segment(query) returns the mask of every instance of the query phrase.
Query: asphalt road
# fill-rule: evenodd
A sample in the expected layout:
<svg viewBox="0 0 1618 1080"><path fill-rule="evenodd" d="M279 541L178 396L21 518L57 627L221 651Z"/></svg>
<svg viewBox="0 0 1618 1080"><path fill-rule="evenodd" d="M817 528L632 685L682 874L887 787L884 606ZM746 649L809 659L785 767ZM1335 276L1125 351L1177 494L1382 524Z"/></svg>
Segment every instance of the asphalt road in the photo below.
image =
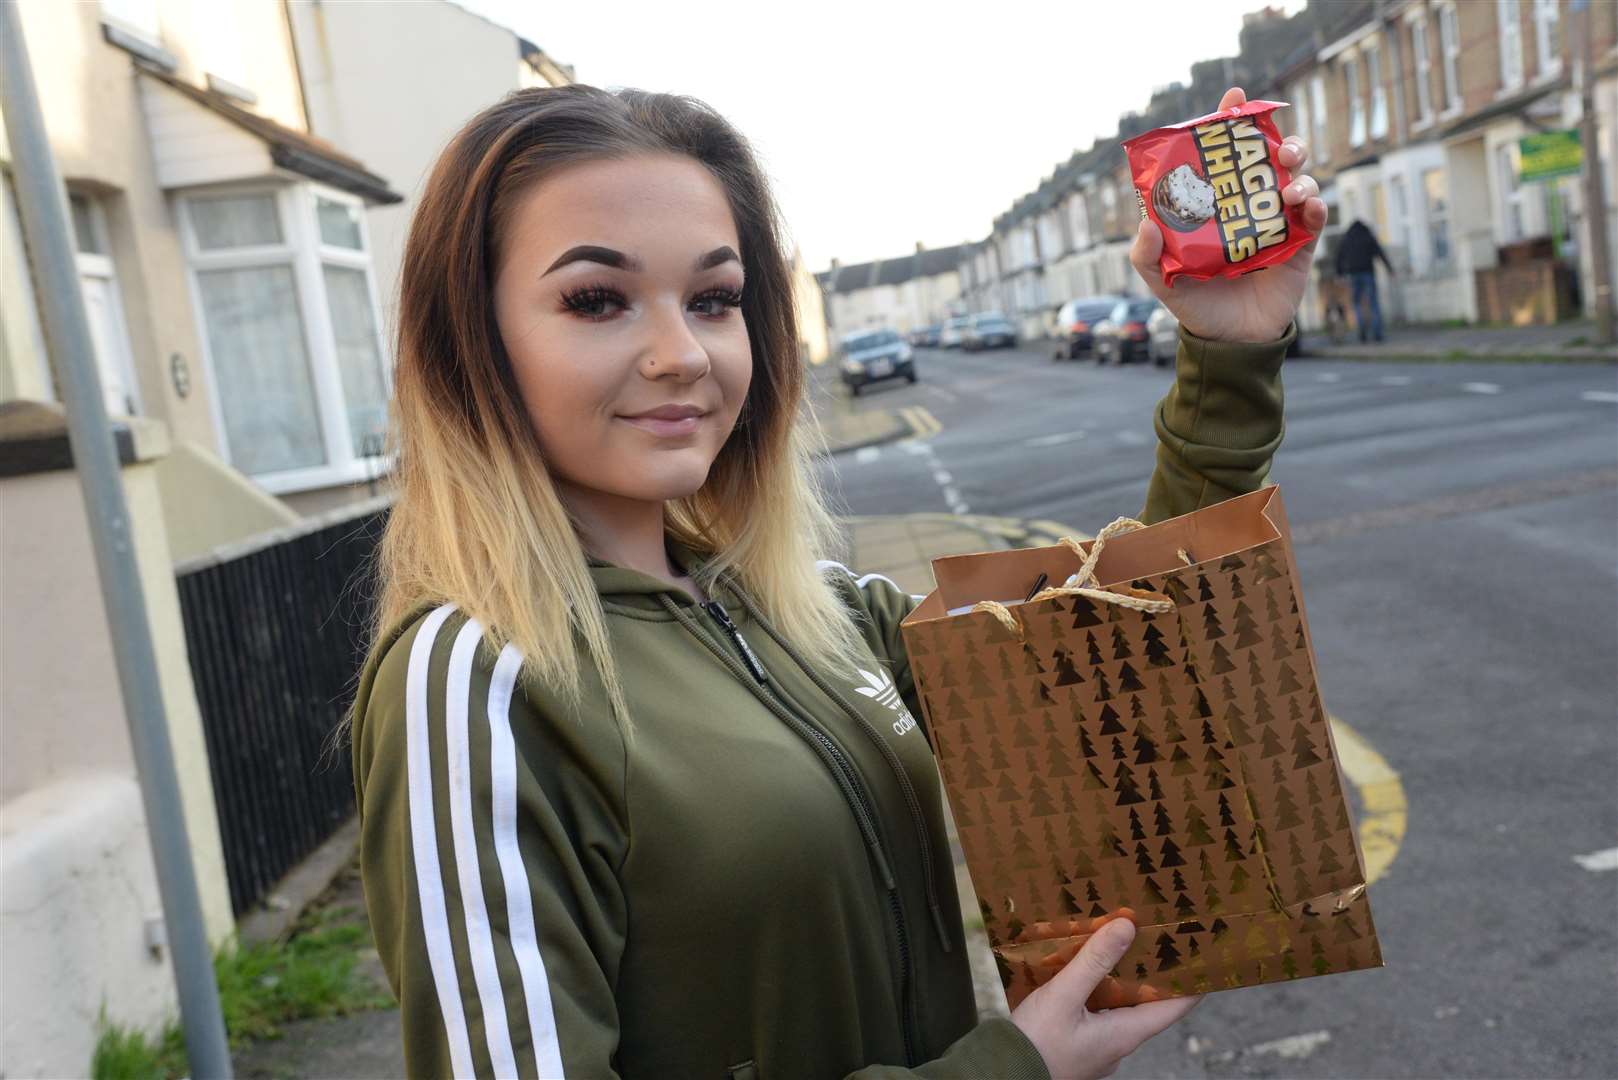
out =
<svg viewBox="0 0 1618 1080"><path fill-rule="evenodd" d="M1592 870L1576 859L1618 846L1618 368L1592 365L1390 364L1296 359L1286 369L1288 433L1272 473L1285 492L1328 709L1362 734L1400 775L1408 802L1408 831L1389 870L1370 892L1387 968L1211 995L1189 1019L1127 1060L1117 1076L1590 1077L1618 1075L1618 869ZM1052 362L1048 353L999 351L975 355L922 351L919 384L871 386L854 408L923 407L939 429L930 438L839 456L830 467L849 511L860 514L951 511L1054 519L1093 531L1116 516L1139 511L1154 459L1153 408L1173 378L1167 369Z"/></svg>

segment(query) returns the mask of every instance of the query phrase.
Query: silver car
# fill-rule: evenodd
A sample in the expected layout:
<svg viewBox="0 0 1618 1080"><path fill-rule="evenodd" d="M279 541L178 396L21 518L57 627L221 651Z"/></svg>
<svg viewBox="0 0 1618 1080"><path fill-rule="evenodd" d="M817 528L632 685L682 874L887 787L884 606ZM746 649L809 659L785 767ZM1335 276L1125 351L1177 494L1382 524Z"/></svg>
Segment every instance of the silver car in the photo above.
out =
<svg viewBox="0 0 1618 1080"><path fill-rule="evenodd" d="M913 349L896 331L883 329L851 333L840 344L842 377L852 396L858 396L868 383L894 378L903 378L913 385L917 380Z"/></svg>
<svg viewBox="0 0 1618 1080"><path fill-rule="evenodd" d="M948 319L944 324L939 336L939 346L943 348L960 348L963 344L965 333L971 322L971 316L956 316Z"/></svg>
<svg viewBox="0 0 1618 1080"><path fill-rule="evenodd" d="M1018 341L1016 329L1009 319L1000 312L986 312L973 315L963 333L962 348L973 353L981 349L1003 346L1016 348Z"/></svg>
<svg viewBox="0 0 1618 1080"><path fill-rule="evenodd" d="M1159 306L1147 320L1148 350L1151 360L1158 366L1167 366L1174 362L1177 355L1179 336L1179 325L1177 319L1167 307Z"/></svg>

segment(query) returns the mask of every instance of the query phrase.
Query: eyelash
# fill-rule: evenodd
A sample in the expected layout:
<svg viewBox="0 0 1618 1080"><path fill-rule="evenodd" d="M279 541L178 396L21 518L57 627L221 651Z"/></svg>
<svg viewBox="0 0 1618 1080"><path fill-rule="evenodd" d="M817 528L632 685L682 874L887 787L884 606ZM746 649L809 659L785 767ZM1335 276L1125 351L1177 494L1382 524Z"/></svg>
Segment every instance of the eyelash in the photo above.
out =
<svg viewBox="0 0 1618 1080"><path fill-rule="evenodd" d="M620 307L627 306L627 299L620 290L608 285L597 284L584 286L563 294L562 301L564 308L590 321L604 321L611 317L610 313L589 311L599 305L614 304ZM741 291L722 287L707 290L692 299L691 303L696 304L705 301L718 301L726 310L716 315L709 315L708 318L719 319L726 317L729 309L739 308L742 301Z"/></svg>

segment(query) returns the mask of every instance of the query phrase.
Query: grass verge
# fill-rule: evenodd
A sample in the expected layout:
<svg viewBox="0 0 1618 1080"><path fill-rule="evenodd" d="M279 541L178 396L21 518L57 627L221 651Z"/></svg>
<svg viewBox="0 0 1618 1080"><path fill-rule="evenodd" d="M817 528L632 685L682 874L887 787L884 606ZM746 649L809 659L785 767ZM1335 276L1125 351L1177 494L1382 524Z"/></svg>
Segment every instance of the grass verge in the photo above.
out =
<svg viewBox="0 0 1618 1080"><path fill-rule="evenodd" d="M393 1007L393 1000L359 969L359 957L372 946L368 927L352 908L339 906L311 912L285 943L265 943L217 952L214 965L223 1016L232 1050L253 1041L278 1038L287 1022ZM179 1023L171 1021L156 1037L112 1022L103 1015L89 1074L96 1080L166 1080L187 1075L187 1059Z"/></svg>

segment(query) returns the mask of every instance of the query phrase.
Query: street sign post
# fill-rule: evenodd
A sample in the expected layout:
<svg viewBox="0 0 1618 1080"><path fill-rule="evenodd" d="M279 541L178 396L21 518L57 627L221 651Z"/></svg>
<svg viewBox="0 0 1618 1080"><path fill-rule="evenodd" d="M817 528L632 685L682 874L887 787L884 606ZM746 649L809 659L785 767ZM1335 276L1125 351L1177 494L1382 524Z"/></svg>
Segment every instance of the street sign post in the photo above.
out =
<svg viewBox="0 0 1618 1080"><path fill-rule="evenodd" d="M127 502L94 354L94 344L75 265L66 194L44 125L17 3L0 3L0 113L12 148L16 192L37 285L41 317L65 408L73 463L78 473L140 786L175 978L190 1076L203 1080L231 1080L232 1066L209 943L206 933L142 585L137 567Z"/></svg>

